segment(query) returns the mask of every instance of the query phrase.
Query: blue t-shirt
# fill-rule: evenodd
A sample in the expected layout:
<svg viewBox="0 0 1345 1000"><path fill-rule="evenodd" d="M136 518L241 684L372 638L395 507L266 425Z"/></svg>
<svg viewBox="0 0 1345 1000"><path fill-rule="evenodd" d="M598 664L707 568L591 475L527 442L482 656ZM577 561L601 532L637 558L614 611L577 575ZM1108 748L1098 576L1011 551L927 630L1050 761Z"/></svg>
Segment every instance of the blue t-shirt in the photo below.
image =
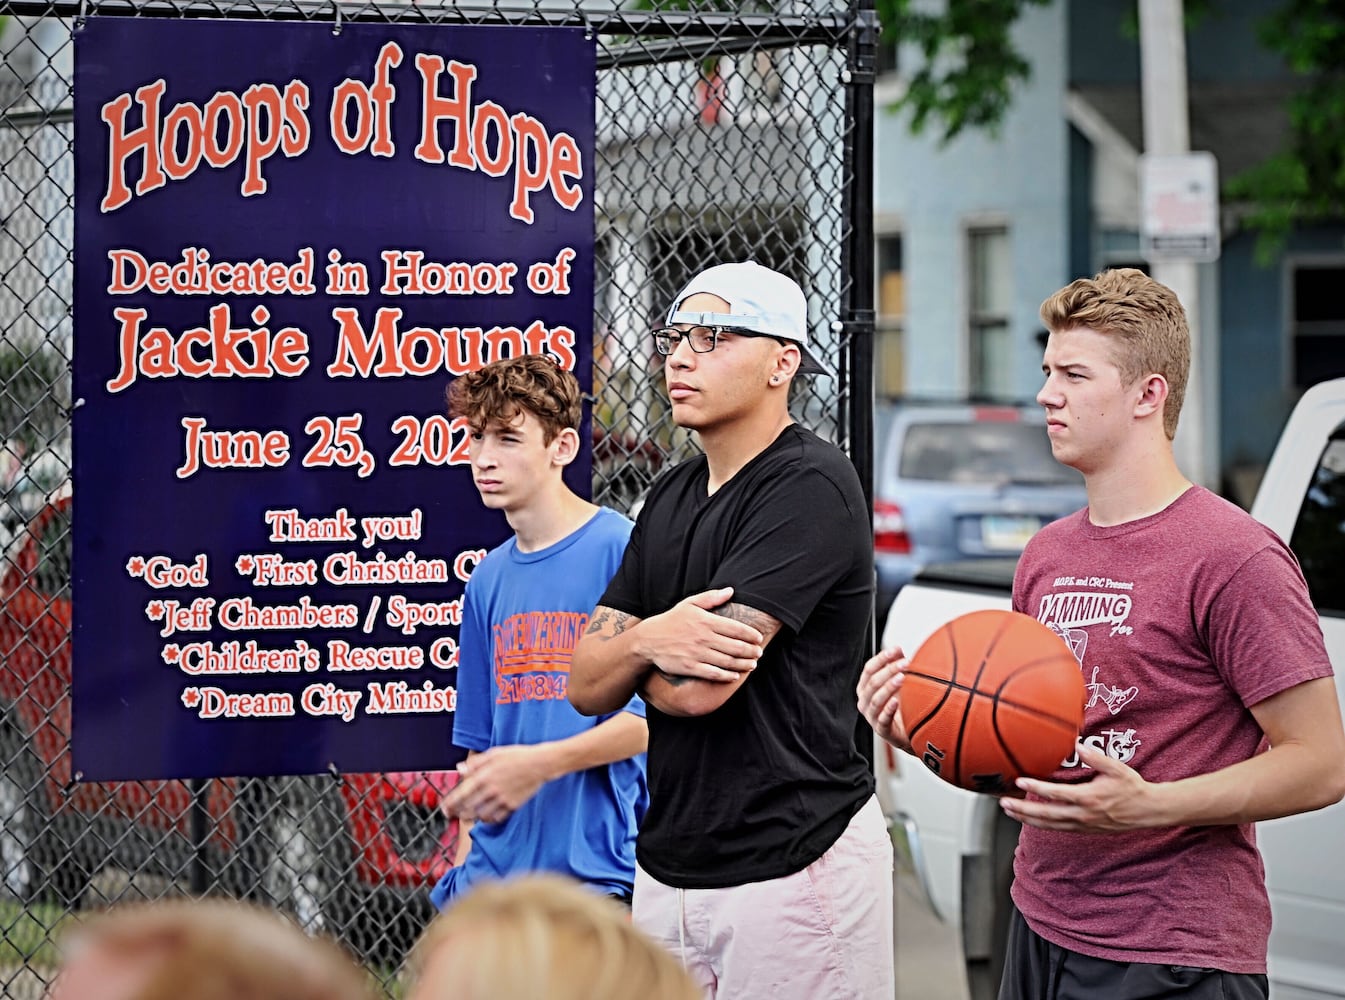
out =
<svg viewBox="0 0 1345 1000"><path fill-rule="evenodd" d="M540 743L576 736L613 716L583 717L569 703L567 693L571 654L624 552L633 524L612 509L601 508L587 523L561 541L537 552L520 552L514 537L489 553L473 571L464 594L453 743L468 750L483 751L495 746ZM430 895L441 910L477 881L542 870L566 874L604 893L630 893L634 879L634 841L648 801L644 753L634 758L564 776L541 786L537 793L503 823L476 822L471 831L472 847L464 863L447 871ZM644 705L637 695L623 710L645 717Z"/></svg>

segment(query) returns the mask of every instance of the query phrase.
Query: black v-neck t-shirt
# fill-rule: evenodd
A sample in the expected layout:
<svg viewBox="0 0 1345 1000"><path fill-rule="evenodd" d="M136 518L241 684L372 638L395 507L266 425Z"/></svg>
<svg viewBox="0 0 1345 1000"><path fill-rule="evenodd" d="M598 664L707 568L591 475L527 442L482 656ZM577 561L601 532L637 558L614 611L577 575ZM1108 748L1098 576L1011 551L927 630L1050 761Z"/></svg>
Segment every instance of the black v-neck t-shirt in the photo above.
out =
<svg viewBox="0 0 1345 1000"><path fill-rule="evenodd" d="M622 563L600 604L640 618L652 617L694 593L734 586L732 601L765 612L783 623L754 671L724 705L707 715L682 719L648 708L650 805L637 839L637 857L642 867L662 883L679 888L717 888L782 877L803 869L827 851L873 792L873 774L857 743L856 686L865 652L873 582L872 537L867 507L855 469L841 450L794 423L711 496L708 492L708 465L703 456L679 464L655 482L639 517Z"/></svg>

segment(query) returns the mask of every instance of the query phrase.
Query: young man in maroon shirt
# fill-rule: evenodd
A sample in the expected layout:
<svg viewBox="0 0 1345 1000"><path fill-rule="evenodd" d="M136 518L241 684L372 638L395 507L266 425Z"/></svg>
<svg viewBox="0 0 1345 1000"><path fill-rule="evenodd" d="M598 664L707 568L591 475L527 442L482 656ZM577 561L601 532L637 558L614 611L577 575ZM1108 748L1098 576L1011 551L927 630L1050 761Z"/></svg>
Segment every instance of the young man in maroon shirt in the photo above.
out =
<svg viewBox="0 0 1345 1000"><path fill-rule="evenodd" d="M1019 796L1000 799L1005 812L1024 824L1016 857L1008 952L999 1000L1170 997L1265 998L1270 909L1252 823L1324 807L1345 797L1345 735L1320 627L1296 560L1282 540L1238 508L1185 479L1171 449L1191 361L1186 315L1173 292L1136 269L1120 269L1077 280L1047 299L1040 312L1048 333L1040 394L1054 456L1084 474L1089 507L1043 528L1023 552L1014 581L1013 607L1051 626L1068 641L1080 663L1089 694L1081 741L1050 781L1019 779ZM884 739L909 750L898 712L904 654L892 648L868 661L857 689L861 710Z"/></svg>

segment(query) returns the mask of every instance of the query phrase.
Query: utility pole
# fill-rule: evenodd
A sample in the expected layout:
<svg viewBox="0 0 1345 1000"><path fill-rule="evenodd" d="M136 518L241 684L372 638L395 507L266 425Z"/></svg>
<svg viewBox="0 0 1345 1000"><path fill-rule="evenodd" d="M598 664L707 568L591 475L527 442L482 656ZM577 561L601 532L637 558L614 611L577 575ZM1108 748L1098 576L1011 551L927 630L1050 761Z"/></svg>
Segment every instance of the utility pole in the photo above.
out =
<svg viewBox="0 0 1345 1000"><path fill-rule="evenodd" d="M1189 120L1183 0L1139 0L1142 111L1144 150L1146 155L1171 156L1189 153ZM1174 450L1183 472L1194 482L1218 490L1217 423L1213 416L1218 396L1218 350L1202 332L1199 287L1199 270L1195 259L1162 259L1151 262L1151 275L1176 293L1186 311L1192 342L1191 368Z"/></svg>

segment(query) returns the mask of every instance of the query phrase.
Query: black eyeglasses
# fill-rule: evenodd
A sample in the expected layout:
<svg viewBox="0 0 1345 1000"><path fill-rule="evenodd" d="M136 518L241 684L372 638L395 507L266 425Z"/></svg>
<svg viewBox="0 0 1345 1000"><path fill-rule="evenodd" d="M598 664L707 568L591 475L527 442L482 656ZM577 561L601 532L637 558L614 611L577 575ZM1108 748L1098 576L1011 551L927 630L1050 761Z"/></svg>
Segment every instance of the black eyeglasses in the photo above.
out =
<svg viewBox="0 0 1345 1000"><path fill-rule="evenodd" d="M702 326L696 325L684 330L673 327L660 328L653 331L657 352L661 355L670 357L684 338L695 353L708 353L714 350L722 334L729 333L744 337L769 337L783 344L784 339L769 334L729 327Z"/></svg>

